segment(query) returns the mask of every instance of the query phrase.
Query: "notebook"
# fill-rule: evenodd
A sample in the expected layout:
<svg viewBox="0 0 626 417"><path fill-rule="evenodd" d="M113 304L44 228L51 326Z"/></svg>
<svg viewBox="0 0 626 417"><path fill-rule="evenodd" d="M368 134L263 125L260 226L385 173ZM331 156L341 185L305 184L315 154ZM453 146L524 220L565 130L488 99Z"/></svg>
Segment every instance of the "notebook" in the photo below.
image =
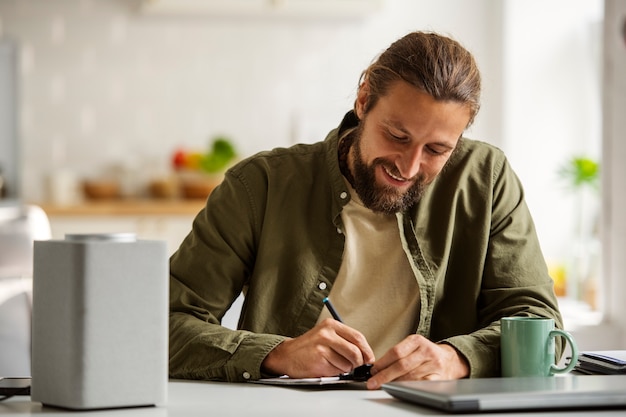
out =
<svg viewBox="0 0 626 417"><path fill-rule="evenodd" d="M579 357L577 365L574 369L582 373L591 374L626 374L626 350L620 350L616 351L592 351L582 352Z"/></svg>
<svg viewBox="0 0 626 417"><path fill-rule="evenodd" d="M493 378L452 380L448 381L419 381L391 382L383 385L383 389L393 396L401 400L450 412L518 411L526 410L573 409L626 408L626 375L569 375L553 377Z"/></svg>

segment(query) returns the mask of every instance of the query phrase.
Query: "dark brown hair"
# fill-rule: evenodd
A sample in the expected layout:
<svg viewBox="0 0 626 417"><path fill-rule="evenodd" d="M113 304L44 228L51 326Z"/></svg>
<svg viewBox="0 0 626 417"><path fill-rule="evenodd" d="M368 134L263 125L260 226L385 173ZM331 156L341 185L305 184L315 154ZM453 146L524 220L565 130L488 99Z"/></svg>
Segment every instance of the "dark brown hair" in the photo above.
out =
<svg viewBox="0 0 626 417"><path fill-rule="evenodd" d="M453 39L432 32L412 32L391 44L361 75L360 88L366 83L368 87L368 97L364 110L365 114L376 104L379 98L385 95L391 83L401 79L438 100L459 102L467 105L471 111L468 126L472 124L480 106L481 79L479 70L471 53Z"/></svg>

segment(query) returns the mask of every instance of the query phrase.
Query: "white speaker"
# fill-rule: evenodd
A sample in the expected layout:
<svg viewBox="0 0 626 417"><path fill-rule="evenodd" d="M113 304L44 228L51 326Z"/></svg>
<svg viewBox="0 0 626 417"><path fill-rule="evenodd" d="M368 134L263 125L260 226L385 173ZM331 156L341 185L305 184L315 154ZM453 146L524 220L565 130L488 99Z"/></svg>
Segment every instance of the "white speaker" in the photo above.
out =
<svg viewBox="0 0 626 417"><path fill-rule="evenodd" d="M46 405L75 409L92 409L162 405L166 403L168 372L168 283L169 270L166 243L161 241L137 240L134 234L121 233L101 235L66 235L65 240L36 241L34 247L32 341L32 375L31 398Z"/></svg>

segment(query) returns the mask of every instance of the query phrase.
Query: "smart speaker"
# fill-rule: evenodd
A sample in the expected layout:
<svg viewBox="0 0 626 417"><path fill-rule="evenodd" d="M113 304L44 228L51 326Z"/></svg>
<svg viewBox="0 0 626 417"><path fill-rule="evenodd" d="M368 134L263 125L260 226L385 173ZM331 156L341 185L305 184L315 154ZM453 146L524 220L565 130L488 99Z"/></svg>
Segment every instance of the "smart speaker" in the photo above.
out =
<svg viewBox="0 0 626 417"><path fill-rule="evenodd" d="M93 409L161 405L166 403L168 372L168 260L165 241L137 240L134 234L121 233L101 235L66 235L65 240L36 241L34 245L32 338L32 375L31 398L46 405L74 409Z"/></svg>

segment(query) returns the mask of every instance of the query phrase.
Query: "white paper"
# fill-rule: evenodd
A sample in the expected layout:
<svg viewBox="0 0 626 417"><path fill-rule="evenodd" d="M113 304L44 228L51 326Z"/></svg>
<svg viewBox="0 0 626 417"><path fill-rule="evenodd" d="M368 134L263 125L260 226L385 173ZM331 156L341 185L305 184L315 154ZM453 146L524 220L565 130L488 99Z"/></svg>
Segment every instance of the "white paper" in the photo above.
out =
<svg viewBox="0 0 626 417"><path fill-rule="evenodd" d="M338 376L328 377L302 378L290 378L287 376L280 376L282 377L270 378L263 378L252 382L254 383L271 385L302 386L333 385L351 383L355 383L356 381L348 379L343 379Z"/></svg>

